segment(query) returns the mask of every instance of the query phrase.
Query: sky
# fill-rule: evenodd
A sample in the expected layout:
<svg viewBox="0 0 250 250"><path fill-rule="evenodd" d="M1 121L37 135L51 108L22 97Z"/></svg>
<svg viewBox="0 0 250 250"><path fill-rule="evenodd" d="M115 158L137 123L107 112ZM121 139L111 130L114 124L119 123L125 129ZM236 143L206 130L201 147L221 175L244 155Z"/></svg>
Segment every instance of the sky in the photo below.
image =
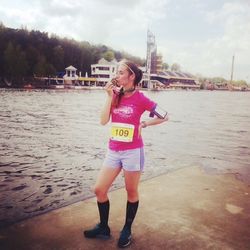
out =
<svg viewBox="0 0 250 250"><path fill-rule="evenodd" d="M174 63L179 63L182 71L206 77L223 77L227 79L231 77L232 58L234 55L234 80L244 80L250 83L250 0L129 0L123 1L113 0L7 0L0 0L0 20L6 27L17 28L25 27L29 30L38 30L62 37L72 38L78 41L87 41L94 45L104 44L116 50L123 51L142 58L146 58L146 42L148 29L156 36L157 52L163 56L163 61L171 66Z"/></svg>

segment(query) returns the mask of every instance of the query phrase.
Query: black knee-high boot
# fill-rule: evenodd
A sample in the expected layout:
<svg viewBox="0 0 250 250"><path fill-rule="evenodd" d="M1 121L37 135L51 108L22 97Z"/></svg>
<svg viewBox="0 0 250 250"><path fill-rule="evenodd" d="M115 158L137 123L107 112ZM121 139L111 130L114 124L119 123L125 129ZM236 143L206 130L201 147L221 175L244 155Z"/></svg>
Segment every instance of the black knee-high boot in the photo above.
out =
<svg viewBox="0 0 250 250"><path fill-rule="evenodd" d="M100 223L95 226L95 227L89 230L85 230L84 232L84 236L88 238L99 238L106 239L110 238L110 229L108 225L109 209L110 205L108 199L108 201L101 203L102 202L97 202L98 207L99 211L100 219Z"/></svg>
<svg viewBox="0 0 250 250"><path fill-rule="evenodd" d="M108 225L109 212L110 204L108 199L106 202L97 202L99 212L100 220L100 226L105 227L109 226Z"/></svg>
<svg viewBox="0 0 250 250"><path fill-rule="evenodd" d="M138 207L139 203L139 201L133 202L131 202L127 201L126 218L126 219L125 223L124 228L126 228L130 230L131 230L131 227L137 212Z"/></svg>
<svg viewBox="0 0 250 250"><path fill-rule="evenodd" d="M131 243L132 236L131 233L131 227L137 212L139 201L135 202L129 202L129 201L127 202L126 217L125 224L120 234L120 237L118 241L118 247L123 248L129 246Z"/></svg>

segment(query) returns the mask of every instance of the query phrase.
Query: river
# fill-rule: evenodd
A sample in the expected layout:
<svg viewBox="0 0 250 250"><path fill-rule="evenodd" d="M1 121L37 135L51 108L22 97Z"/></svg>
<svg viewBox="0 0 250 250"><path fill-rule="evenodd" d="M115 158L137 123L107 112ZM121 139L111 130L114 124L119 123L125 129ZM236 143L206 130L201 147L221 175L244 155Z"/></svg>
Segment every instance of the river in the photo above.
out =
<svg viewBox="0 0 250 250"><path fill-rule="evenodd" d="M100 110L106 98L104 90L83 90L79 91L67 90L22 90L0 89L0 193L0 226L2 227L20 220L58 208L93 196L91 189L94 183L106 151L109 131L109 126L103 126L99 125ZM219 174L230 173L240 180L250 184L250 92L208 91L144 91L146 95L157 102L168 111L170 119L167 123L143 129L143 135L145 144L146 160L145 171L142 176L143 180L165 173L192 166L197 166L201 167L211 174ZM115 182L111 189L123 187L123 179L121 174ZM148 119L148 114L144 114L142 119Z"/></svg>

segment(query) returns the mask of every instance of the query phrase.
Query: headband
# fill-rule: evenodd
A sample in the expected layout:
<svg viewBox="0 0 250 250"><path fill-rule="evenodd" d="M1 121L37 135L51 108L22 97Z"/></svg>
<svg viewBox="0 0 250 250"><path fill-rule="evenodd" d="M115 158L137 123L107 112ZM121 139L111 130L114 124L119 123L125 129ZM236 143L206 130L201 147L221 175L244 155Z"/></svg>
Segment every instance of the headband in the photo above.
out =
<svg viewBox="0 0 250 250"><path fill-rule="evenodd" d="M133 71L129 65L124 62L120 63L124 65L135 75L136 75L134 71Z"/></svg>

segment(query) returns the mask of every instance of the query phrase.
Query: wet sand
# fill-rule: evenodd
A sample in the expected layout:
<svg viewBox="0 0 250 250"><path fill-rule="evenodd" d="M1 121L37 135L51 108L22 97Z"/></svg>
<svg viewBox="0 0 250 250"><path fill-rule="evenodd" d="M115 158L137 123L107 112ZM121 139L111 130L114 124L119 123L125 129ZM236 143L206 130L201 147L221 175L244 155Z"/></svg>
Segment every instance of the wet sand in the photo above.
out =
<svg viewBox="0 0 250 250"><path fill-rule="evenodd" d="M249 249L250 235L250 187L245 183L238 181L231 175L209 175L197 167L183 169L142 182L140 186L140 204L137 216L133 226L133 242L129 249ZM112 232L112 238L107 241L84 239L82 231L93 226L97 222L98 218L95 198L91 198L51 212L31 218L0 230L0 249L26 249L51 249L70 250L80 249L84 250L95 249L117 249L116 245L124 220L126 201L126 194L123 188L110 192L111 209L110 214L110 225Z"/></svg>

